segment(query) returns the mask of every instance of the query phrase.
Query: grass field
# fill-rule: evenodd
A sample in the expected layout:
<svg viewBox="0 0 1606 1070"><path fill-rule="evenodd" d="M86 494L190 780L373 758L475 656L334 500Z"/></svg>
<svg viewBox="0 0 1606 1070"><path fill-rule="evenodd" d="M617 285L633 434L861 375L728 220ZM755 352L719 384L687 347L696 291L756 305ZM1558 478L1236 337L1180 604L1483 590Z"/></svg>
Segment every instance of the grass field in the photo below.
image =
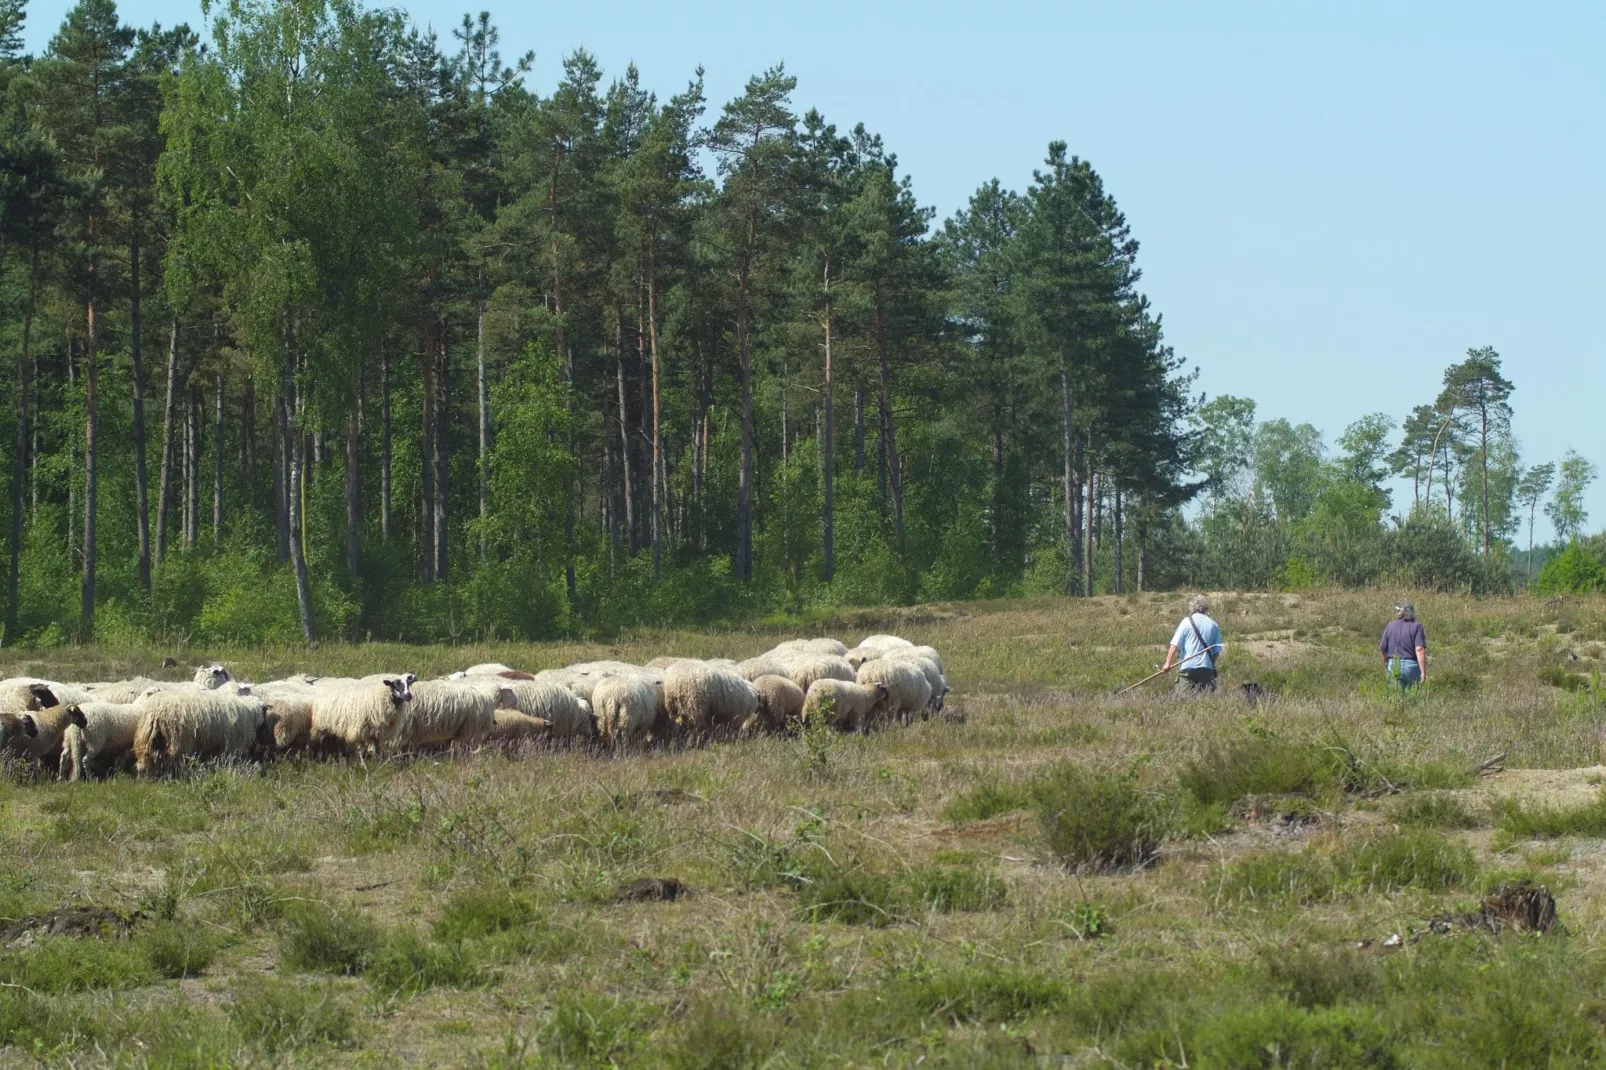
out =
<svg viewBox="0 0 1606 1070"><path fill-rule="evenodd" d="M1430 643L1430 693L1403 702L1388 693L1374 648L1391 594L1216 595L1229 647L1222 695L1173 702L1163 685L1116 699L1111 689L1152 672L1183 606L1175 594L923 607L818 621L809 631L847 639L888 629L941 650L953 689L946 718L857 738L818 734L638 753L485 750L358 767L304 762L212 769L161 782L33 783L17 768L0 783L0 920L85 905L138 915L126 936L23 935L0 943L0 1065L267 1065L670 1066L1568 1067L1606 1063L1606 767L1602 769L1606 600L1417 598ZM0 672L70 679L114 678L217 658L244 676L412 669L424 677L489 659L533 669L604 655L642 661L659 654L750 656L779 634L639 634L606 645L345 646L306 651L0 652ZM1482 910L1486 894L1524 879L1549 888L1558 906L1553 932L1494 931ZM686 891L670 901L636 898L653 878ZM1242 682L1269 687L1270 702L1243 702ZM1502 752L1504 772L1480 777L1477 767Z"/></svg>

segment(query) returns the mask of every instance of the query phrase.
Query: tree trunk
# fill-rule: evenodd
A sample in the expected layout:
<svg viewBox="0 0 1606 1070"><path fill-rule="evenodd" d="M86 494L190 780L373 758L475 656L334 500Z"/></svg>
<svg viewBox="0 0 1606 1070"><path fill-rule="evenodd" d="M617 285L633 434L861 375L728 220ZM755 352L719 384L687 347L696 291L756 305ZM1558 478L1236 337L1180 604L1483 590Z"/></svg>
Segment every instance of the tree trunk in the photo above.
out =
<svg viewBox="0 0 1606 1070"><path fill-rule="evenodd" d="M187 392L186 418L185 497L184 538L186 548L193 548L198 541L199 519L200 465L201 436L200 431L200 400L198 391L192 383Z"/></svg>
<svg viewBox="0 0 1606 1070"><path fill-rule="evenodd" d="M422 551L425 584L432 584L435 580L435 540L433 442L434 383L433 328L425 331L425 347L421 357L422 377L420 457L421 467L421 499L420 508Z"/></svg>
<svg viewBox="0 0 1606 1070"><path fill-rule="evenodd" d="M616 309L615 316L616 385L618 405L622 479L622 493L628 553L633 558L638 551L637 532L634 507L634 484L631 460L631 446L628 430L628 410L623 362L623 333L622 316Z"/></svg>
<svg viewBox="0 0 1606 1070"><path fill-rule="evenodd" d="M822 537L823 579L829 584L834 578L834 428L833 405L833 316L830 291L831 267L827 257L824 269L825 306L823 323L824 333L823 432L822 438L823 494Z"/></svg>
<svg viewBox="0 0 1606 1070"><path fill-rule="evenodd" d="M742 414L737 511L737 530L734 569L736 581L744 582L750 577L751 563L752 458L753 442L751 363L748 332L747 281L745 266L738 294L737 319L737 336L741 382Z"/></svg>
<svg viewBox="0 0 1606 1070"><path fill-rule="evenodd" d="M1489 511L1488 468L1487 450L1488 446L1488 413L1486 404L1480 406L1480 455L1482 522L1482 552L1487 557L1491 550L1491 527Z"/></svg>
<svg viewBox="0 0 1606 1070"><path fill-rule="evenodd" d="M1085 500L1083 509L1084 531L1085 536L1083 551L1083 584L1085 596L1091 597L1095 594L1094 577L1094 566L1095 550L1094 539L1096 502L1095 497L1095 483L1096 475L1092 468L1092 450L1091 433L1084 436L1085 441L1084 454L1087 464L1084 487Z"/></svg>
<svg viewBox="0 0 1606 1070"><path fill-rule="evenodd" d="M256 427L255 423L256 407L254 387L254 375L248 371L241 395L241 429L242 435L241 458L245 479L247 502L254 510L256 502Z"/></svg>
<svg viewBox="0 0 1606 1070"><path fill-rule="evenodd" d="M141 292L139 227L137 217L132 221L130 243L130 324L129 349L131 365L132 400L132 428L135 468L135 514L138 544L138 573L142 591L150 592L151 584L151 546L149 522L149 497L146 455L146 433L143 390Z"/></svg>
<svg viewBox="0 0 1606 1070"><path fill-rule="evenodd" d="M450 416L449 402L450 392L448 342L448 331L444 323L437 342L437 361L434 418L435 520L436 580L447 581L449 573L449 473L450 469L449 446Z"/></svg>
<svg viewBox="0 0 1606 1070"><path fill-rule="evenodd" d="M895 436L894 417L891 400L890 371L887 351L885 321L885 304L879 283L875 289L875 325L880 383L879 404L881 415L882 434L885 442L886 458L896 537L901 551L904 539L903 493L901 474Z"/></svg>
<svg viewBox="0 0 1606 1070"><path fill-rule="evenodd" d="M223 516L224 460L224 430L225 392L223 376L220 371L216 377L213 464L213 487L212 538L214 550L220 546Z"/></svg>
<svg viewBox="0 0 1606 1070"><path fill-rule="evenodd" d="M346 519L346 559L348 578L353 584L360 578L360 529L361 525L359 463L359 448L360 442L358 413L354 408L348 411L346 434L345 479Z"/></svg>
<svg viewBox="0 0 1606 1070"><path fill-rule="evenodd" d="M30 255L28 296L23 323L18 373L16 446L13 459L10 558L5 640L14 644L18 636L20 601L20 556L23 533L23 512L28 460L30 456L31 398L31 328L36 306L38 270L38 256L36 248Z"/></svg>
<svg viewBox="0 0 1606 1070"><path fill-rule="evenodd" d="M478 302L476 356L478 415L478 480L480 532L479 537L479 555L483 562L487 553L488 493L490 474L489 448L490 432L490 414L485 353L485 302L483 298Z"/></svg>
<svg viewBox="0 0 1606 1070"><path fill-rule="evenodd" d="M1114 590L1116 594L1124 593L1123 550L1124 531L1123 527L1122 498L1120 487L1116 485L1113 491L1112 507L1113 511L1114 559Z"/></svg>
<svg viewBox="0 0 1606 1070"><path fill-rule="evenodd" d="M864 392L862 383L855 383L854 414L854 476L862 475L865 463L865 433L864 410Z"/></svg>
<svg viewBox="0 0 1606 1070"><path fill-rule="evenodd" d="M81 599L80 641L89 643L94 637L94 623L96 594L98 477L98 356L94 298L92 294L86 305L85 368L85 423L83 565ZM91 287L93 287L93 267L91 267Z"/></svg>
<svg viewBox="0 0 1606 1070"><path fill-rule="evenodd" d="M991 458L993 493L993 512L989 535L991 555L995 572L1001 575L1005 572L1002 561L1002 528L1004 521L1005 510L1003 418L1002 406L995 395L992 408L992 443ZM1070 446L1067 435L1064 451L1067 469L1066 474L1069 478ZM1069 388L1062 375L1062 388Z"/></svg>
<svg viewBox="0 0 1606 1070"><path fill-rule="evenodd" d="M289 429L287 425L288 400L283 396L282 390L275 393L272 417L272 459L274 474L276 545L276 559L279 565L289 564L291 558L290 545L291 540L289 518Z"/></svg>
<svg viewBox="0 0 1606 1070"><path fill-rule="evenodd" d="M387 543L390 535L390 523L392 500L391 454L392 450L392 415L390 385L390 374L391 360L388 350L381 356L381 403L382 413L381 442L381 539Z"/></svg>
<svg viewBox="0 0 1606 1070"><path fill-rule="evenodd" d="M304 486L302 435L298 427L301 407L298 398L294 416L288 412L283 413L283 423L288 433L290 464L286 490L288 499L291 552L300 617L305 641L310 645L316 641L316 632L304 546L305 536L304 530L305 520L303 504ZM281 404L288 405L295 395L294 370L294 336L287 317L284 338L284 351L281 369Z"/></svg>
<svg viewBox="0 0 1606 1070"><path fill-rule="evenodd" d="M78 470L78 457L75 440L70 434L67 438L68 450L68 499L67 530L67 549L70 560L78 560L78 502L77 481L73 477ZM69 341L66 363L67 383L70 393L76 382L76 367L81 351L78 337L72 337Z"/></svg>
<svg viewBox="0 0 1606 1070"><path fill-rule="evenodd" d="M1067 566L1065 593L1069 596L1078 594L1080 586L1080 573L1077 549L1078 533L1076 513L1075 463L1073 437L1071 397L1067 367L1062 363L1060 374L1062 390L1062 431L1064 462L1065 532L1067 552L1066 560Z"/></svg>
<svg viewBox="0 0 1606 1070"><path fill-rule="evenodd" d="M648 257L648 321L651 363L651 537L653 575L656 581L661 575L662 523L663 496L667 490L665 484L661 435L660 360L656 315L655 245L649 242Z"/></svg>

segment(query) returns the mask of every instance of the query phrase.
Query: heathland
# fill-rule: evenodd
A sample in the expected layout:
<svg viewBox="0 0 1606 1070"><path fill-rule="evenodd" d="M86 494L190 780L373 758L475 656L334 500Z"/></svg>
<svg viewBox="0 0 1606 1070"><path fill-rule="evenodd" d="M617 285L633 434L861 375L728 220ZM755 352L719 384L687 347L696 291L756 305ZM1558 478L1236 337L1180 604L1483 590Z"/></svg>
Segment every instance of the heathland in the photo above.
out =
<svg viewBox="0 0 1606 1070"><path fill-rule="evenodd" d="M1606 1061L1602 919L1606 917L1606 806L1600 668L1606 656L1606 599L1416 597L1430 646L1429 691L1403 700L1389 692L1374 647L1393 593L1215 594L1229 649L1221 694L1174 701L1164 680L1116 698L1114 688L1153 672L1182 607L1175 594L935 605L817 619L801 630L846 639L888 630L940 649L953 689L944 716L863 736L817 732L668 749L486 748L352 765L309 761L198 767L163 780L54 784L10 767L0 788L0 1064L161 1065L316 1064L766 1066L1586 1066ZM661 654L748 656L789 632L636 632L609 643L118 651L104 646L0 654L0 673L101 680L220 659L243 677L407 669L426 677L489 659L532 670L605 655L640 662ZM52 935L20 919L84 908L105 909L90 928Z"/></svg>

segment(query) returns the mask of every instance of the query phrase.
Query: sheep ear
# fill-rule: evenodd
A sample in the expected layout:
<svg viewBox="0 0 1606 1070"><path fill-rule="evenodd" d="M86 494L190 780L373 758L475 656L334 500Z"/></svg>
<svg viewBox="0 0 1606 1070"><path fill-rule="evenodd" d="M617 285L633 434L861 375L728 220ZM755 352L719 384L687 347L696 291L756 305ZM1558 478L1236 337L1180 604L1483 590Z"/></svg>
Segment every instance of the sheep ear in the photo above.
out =
<svg viewBox="0 0 1606 1070"><path fill-rule="evenodd" d="M30 738L37 738L38 734L38 727L33 717L28 714L24 714L18 719L24 734Z"/></svg>
<svg viewBox="0 0 1606 1070"><path fill-rule="evenodd" d="M81 728L87 728L87 719L80 706L75 704L68 708L67 715L69 722Z"/></svg>

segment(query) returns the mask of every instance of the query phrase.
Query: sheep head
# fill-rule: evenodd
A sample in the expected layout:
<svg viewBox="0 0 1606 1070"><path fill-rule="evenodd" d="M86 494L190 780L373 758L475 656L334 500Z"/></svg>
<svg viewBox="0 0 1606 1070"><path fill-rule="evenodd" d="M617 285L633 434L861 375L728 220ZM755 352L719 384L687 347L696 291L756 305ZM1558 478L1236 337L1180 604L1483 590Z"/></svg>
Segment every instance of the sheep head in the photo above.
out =
<svg viewBox="0 0 1606 1070"><path fill-rule="evenodd" d="M18 720L22 734L29 738L37 739L39 733L37 724L34 718L31 714L22 714Z"/></svg>
<svg viewBox="0 0 1606 1070"><path fill-rule="evenodd" d="M59 701L54 693L48 685L40 683L28 684L30 710L42 710L58 705Z"/></svg>
<svg viewBox="0 0 1606 1070"><path fill-rule="evenodd" d="M232 681L232 675L223 665L215 663L197 669L194 680L197 685L206 690L215 690Z"/></svg>
<svg viewBox="0 0 1606 1070"><path fill-rule="evenodd" d="M410 686L413 680L412 673L401 677L386 678L382 680L383 684L388 687L391 693L391 699L393 703L401 703L410 702L413 698Z"/></svg>
<svg viewBox="0 0 1606 1070"><path fill-rule="evenodd" d="M886 705L890 698L890 694L888 686L882 682L877 682L873 685L873 689L875 696L873 707L876 710L884 710Z"/></svg>
<svg viewBox="0 0 1606 1070"><path fill-rule="evenodd" d="M75 703L67 708L66 713L66 722L83 729L87 727L87 719L80 706Z"/></svg>

